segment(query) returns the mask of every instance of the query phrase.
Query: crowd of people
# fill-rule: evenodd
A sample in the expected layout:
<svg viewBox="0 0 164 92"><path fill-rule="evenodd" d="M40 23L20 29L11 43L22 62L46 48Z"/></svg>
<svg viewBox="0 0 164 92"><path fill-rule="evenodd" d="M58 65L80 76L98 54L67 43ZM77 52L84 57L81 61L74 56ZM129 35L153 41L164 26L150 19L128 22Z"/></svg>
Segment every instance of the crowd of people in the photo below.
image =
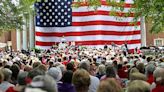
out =
<svg viewBox="0 0 164 92"><path fill-rule="evenodd" d="M163 55L149 56L143 54L142 52L134 54L130 54L120 49L115 49L107 47L99 49L95 48L84 47L76 46L67 46L65 47L55 46L52 48L47 50L41 51L24 51L26 50L18 51L0 51L0 92L164 92L164 59Z"/></svg>

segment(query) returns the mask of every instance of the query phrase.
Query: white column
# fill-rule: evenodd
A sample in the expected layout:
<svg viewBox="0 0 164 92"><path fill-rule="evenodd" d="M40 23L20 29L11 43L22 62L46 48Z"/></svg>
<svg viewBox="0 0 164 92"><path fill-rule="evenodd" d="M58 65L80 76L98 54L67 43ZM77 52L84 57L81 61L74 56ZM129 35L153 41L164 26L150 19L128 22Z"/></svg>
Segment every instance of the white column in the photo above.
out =
<svg viewBox="0 0 164 92"><path fill-rule="evenodd" d="M141 46L146 46L146 31L145 22L145 18L143 17L141 17Z"/></svg>
<svg viewBox="0 0 164 92"><path fill-rule="evenodd" d="M22 36L23 42L23 49L26 50L27 50L27 23L26 25L27 22L25 17L23 17L23 21L25 24L23 26L23 32L22 30L23 34L23 38Z"/></svg>
<svg viewBox="0 0 164 92"><path fill-rule="evenodd" d="M33 14L30 14L30 16L29 20L30 18L29 23L29 42L30 44L29 45L31 46L29 46L31 50L34 46L34 18Z"/></svg>
<svg viewBox="0 0 164 92"><path fill-rule="evenodd" d="M16 43L17 41L16 46L17 46L17 50L21 50L21 33L19 29L17 29L16 32Z"/></svg>

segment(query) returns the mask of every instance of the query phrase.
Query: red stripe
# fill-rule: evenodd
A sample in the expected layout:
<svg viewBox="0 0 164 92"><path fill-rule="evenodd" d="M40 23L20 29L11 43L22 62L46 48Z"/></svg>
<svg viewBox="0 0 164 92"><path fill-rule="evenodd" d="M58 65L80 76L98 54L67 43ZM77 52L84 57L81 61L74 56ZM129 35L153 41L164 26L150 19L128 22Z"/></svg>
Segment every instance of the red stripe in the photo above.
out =
<svg viewBox="0 0 164 92"><path fill-rule="evenodd" d="M134 4L126 3L119 3L121 4L117 3L114 5L112 3L108 3L105 1L101 1L101 5L112 6L118 6L128 8L134 8ZM80 2L82 3L77 2L73 2L73 4L77 4L81 6L87 6L90 5L86 2L87 3Z"/></svg>
<svg viewBox="0 0 164 92"><path fill-rule="evenodd" d="M72 26L83 26L96 25L108 25L121 26L135 26L140 25L140 22L135 23L137 24L133 24L130 22L121 22L109 21L95 20L97 21L93 21L81 22L74 22L73 21Z"/></svg>
<svg viewBox="0 0 164 92"><path fill-rule="evenodd" d="M51 37L62 37L64 34L65 37L70 36L85 36L88 35L86 36L91 35L115 35L116 36L117 35L122 36L135 35L140 34L140 30L131 31L123 32L109 31L111 30L107 31L109 30L105 31L101 30L95 30L97 31L92 31L78 32L66 32L62 33L56 32L52 32L48 33L44 32L36 32L36 36Z"/></svg>
<svg viewBox="0 0 164 92"><path fill-rule="evenodd" d="M85 16L98 15L105 15L110 16L108 15L112 16L115 16L126 17L124 16L129 17L134 17L135 13L131 13L117 12L113 12L101 10L96 10L98 11L92 11L82 12L78 11L80 12L74 12L73 10L72 15L75 16Z"/></svg>
<svg viewBox="0 0 164 92"><path fill-rule="evenodd" d="M141 43L141 41L139 38L138 40L134 40L122 41L107 41L103 40L89 41L77 41L75 42L77 46L78 45L100 45L111 44L113 42L118 45L121 45L125 43L126 42L128 44L136 44ZM57 42L46 42L36 41L36 45L41 46L51 46L55 44Z"/></svg>

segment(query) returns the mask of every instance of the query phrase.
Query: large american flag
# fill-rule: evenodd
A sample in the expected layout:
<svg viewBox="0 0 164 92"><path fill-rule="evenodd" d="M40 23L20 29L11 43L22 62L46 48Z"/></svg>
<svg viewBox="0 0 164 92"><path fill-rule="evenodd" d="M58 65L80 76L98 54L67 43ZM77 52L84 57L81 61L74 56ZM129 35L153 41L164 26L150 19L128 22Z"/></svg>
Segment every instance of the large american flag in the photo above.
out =
<svg viewBox="0 0 164 92"><path fill-rule="evenodd" d="M110 15L112 8L113 10L112 6L108 5L107 6L106 0L102 0L102 5L95 11L96 10L92 8L88 8L87 4L83 3L80 7L76 8L72 7L71 8L72 0L41 0L40 2L36 2L35 5L37 14L36 15L36 22L35 31L36 31L35 35L36 41L35 40L36 47L44 49L48 49L49 48L57 42L61 42L61 39L64 37L65 40L69 42L73 41L78 45L86 45L100 47L105 45L106 44L111 45L109 44L114 43L120 46L126 42L128 45L128 49L133 49L141 46L140 22L139 20L135 25L131 23L133 19L135 13L132 12L128 17L124 17L123 15L128 13L129 9L132 8L133 4L133 0L125 0L123 6L124 6L124 10L123 11L117 10L116 11L115 15Z"/></svg>

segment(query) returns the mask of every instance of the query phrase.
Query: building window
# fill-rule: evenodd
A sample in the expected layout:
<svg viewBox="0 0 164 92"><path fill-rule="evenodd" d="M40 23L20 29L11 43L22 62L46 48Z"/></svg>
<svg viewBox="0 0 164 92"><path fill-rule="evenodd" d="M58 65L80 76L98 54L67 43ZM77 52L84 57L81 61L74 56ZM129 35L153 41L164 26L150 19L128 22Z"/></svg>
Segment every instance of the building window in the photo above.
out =
<svg viewBox="0 0 164 92"><path fill-rule="evenodd" d="M161 38L156 38L158 39L154 39L154 45L157 46L163 46L164 44L163 43L163 39Z"/></svg>

